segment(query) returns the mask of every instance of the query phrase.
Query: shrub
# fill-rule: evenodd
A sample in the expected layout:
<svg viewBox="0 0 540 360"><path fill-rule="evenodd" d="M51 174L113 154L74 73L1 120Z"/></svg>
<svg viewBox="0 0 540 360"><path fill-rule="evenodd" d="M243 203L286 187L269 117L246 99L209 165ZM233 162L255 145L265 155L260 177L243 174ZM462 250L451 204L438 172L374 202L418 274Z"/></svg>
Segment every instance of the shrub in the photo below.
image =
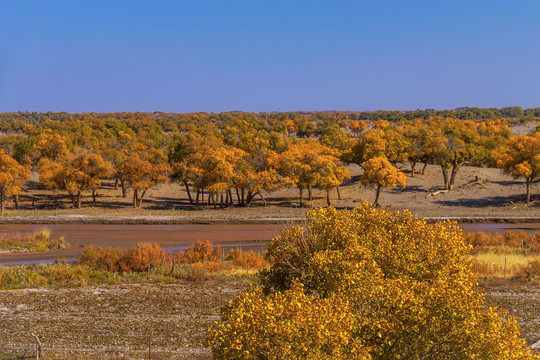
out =
<svg viewBox="0 0 540 360"><path fill-rule="evenodd" d="M62 237L55 239L51 239L49 230L43 229L45 230L39 230L32 234L23 234L7 235L0 239L0 250L12 252L41 251L52 250L69 246L70 244Z"/></svg>
<svg viewBox="0 0 540 360"><path fill-rule="evenodd" d="M215 324L210 329L210 339L207 344L213 347L214 359L299 359L370 359L368 352L359 340L351 336L356 324L352 309L348 302L339 298L322 299L304 294L302 285L295 283L291 289L281 293L274 293L266 297L260 288L241 295L222 310L223 317L229 322Z"/></svg>
<svg viewBox="0 0 540 360"><path fill-rule="evenodd" d="M264 258L264 256L253 251L245 252L240 248L232 249L227 253L226 260L232 261L235 266L239 266L245 269L260 269L264 268L268 266L268 262Z"/></svg>
<svg viewBox="0 0 540 360"><path fill-rule="evenodd" d="M484 250L488 247L500 247L505 246L518 249L523 249L526 251L540 253L540 232L538 232L533 235L529 236L525 232L520 230L521 231L509 231L504 234L491 234L482 232L468 233L464 233L464 238L467 243L473 246L473 253L477 253Z"/></svg>
<svg viewBox="0 0 540 360"><path fill-rule="evenodd" d="M474 272L478 275L486 276L487 275L492 275L493 273L493 268L488 265L483 263L477 262L479 261L474 260L473 267Z"/></svg>
<svg viewBox="0 0 540 360"><path fill-rule="evenodd" d="M529 262L529 264L520 266L519 266L514 277L514 279L525 281L529 282L534 280L535 278L540 276L540 261L536 260Z"/></svg>
<svg viewBox="0 0 540 360"><path fill-rule="evenodd" d="M306 226L283 231L281 236L274 238L268 248L268 254L274 260L268 270L261 272L261 279L271 300L273 296L283 298L283 307L294 306L295 302L304 303L301 294L287 297L289 289L294 291L296 282L302 284L304 293L315 305L319 300L342 301L349 303L354 325L351 329L343 329L345 338L351 339L353 344L362 344L374 359L516 359L533 359L524 339L520 338L515 318L507 316L505 312L485 307L483 295L476 290L476 277L467 256L471 248L463 239L461 228L451 222L438 222L430 225L408 212L387 212L365 203L351 211L339 211L331 207L308 211ZM244 359L271 358L283 348L293 349L296 358L302 358L301 345L296 337L287 337L283 340L269 343L265 348L252 348L250 344L265 344L267 337L266 332L251 330L256 318L264 321L259 315L272 315L264 309L279 305L271 302L258 306L245 305L242 296L223 312L223 327L239 329L235 332L211 332L210 345L224 359ZM321 314L315 312L310 327L326 328ZM277 339L281 333L274 327L267 327L265 331ZM259 296L252 301L266 301Z"/></svg>
<svg viewBox="0 0 540 360"><path fill-rule="evenodd" d="M80 263L94 269L99 269L108 271L112 272L116 272L120 270L119 262L123 255L123 251L119 247L114 248L108 247L104 249L100 247L95 247L91 245L84 250L81 254L79 258L79 263Z"/></svg>
<svg viewBox="0 0 540 360"><path fill-rule="evenodd" d="M145 271L152 267L157 267L163 263L165 254L164 250L156 243L138 243L136 247L127 250L119 261L119 266L122 271Z"/></svg>
<svg viewBox="0 0 540 360"><path fill-rule="evenodd" d="M100 247L89 246L82 252L79 258L79 263L94 269L104 270L112 272L125 271L146 271L151 267L156 267L162 264L165 259L165 252L160 246L154 243L139 243L136 247L128 249L124 251L117 247L113 248L108 247L104 249Z"/></svg>
<svg viewBox="0 0 540 360"><path fill-rule="evenodd" d="M203 262L218 261L221 253L221 248L218 246L214 248L210 241L207 240L206 242L196 241L192 247L185 251L180 252L176 256L180 263L189 263L191 264L199 262Z"/></svg>
<svg viewBox="0 0 540 360"><path fill-rule="evenodd" d="M185 279L189 281L196 282L201 282L207 280L209 271L208 270L202 263L198 262L197 262L186 267L185 275Z"/></svg>

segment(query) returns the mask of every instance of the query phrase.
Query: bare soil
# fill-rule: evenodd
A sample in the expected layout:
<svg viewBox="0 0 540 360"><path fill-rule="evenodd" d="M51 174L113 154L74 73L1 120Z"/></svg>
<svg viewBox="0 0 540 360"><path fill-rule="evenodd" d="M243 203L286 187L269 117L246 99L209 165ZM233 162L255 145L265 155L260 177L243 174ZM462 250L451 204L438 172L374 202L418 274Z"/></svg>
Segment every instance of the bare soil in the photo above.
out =
<svg viewBox="0 0 540 360"><path fill-rule="evenodd" d="M211 359L211 354L203 345L208 326L219 319L219 308L241 292L246 290L248 282L244 280L211 281L199 283L159 284L127 284L104 287L90 287L71 289L39 289L0 291L0 353L6 358L26 355L30 358L34 357L35 342L30 333L38 335L47 353L54 358L74 358L84 356L91 358L147 359L149 350L153 359ZM504 287L486 287L487 305L508 308L510 314L517 316L524 336L530 345L540 339L540 288L531 286Z"/></svg>
<svg viewBox="0 0 540 360"><path fill-rule="evenodd" d="M50 290L39 289L0 291L0 354L12 354L13 357L33 353L36 344L30 333L36 333L45 348L45 353L71 355L88 355L92 358L148 358L148 352L152 353L152 359L210 359L210 353L203 345L207 329L213 322L219 320L219 308L246 288L247 284L244 280L221 283L216 281L199 283L161 284L125 284L116 286Z"/></svg>
<svg viewBox="0 0 540 360"><path fill-rule="evenodd" d="M184 186L176 183L162 184L149 190L144 200L142 209L133 209L131 190L125 199L119 189L115 189L113 181L105 181L94 204L89 193L84 194L82 209L74 209L66 193L47 190L38 183L38 174L34 174L20 195L19 210L15 210L13 202L8 203L7 211L0 217L0 223L147 223L170 224L223 222L227 223L272 222L302 218L307 210L312 207L326 206L326 193L314 189L314 199L300 208L297 188L283 188L264 195L264 200L258 197L250 207L244 208L235 205L223 208L206 205L190 205ZM425 175L411 176L409 165L405 164L401 167L408 176L407 188L384 189L380 201L382 207L394 210L408 209L416 215L426 217L451 217L474 221L491 221L495 218L510 218L502 221L510 221L514 218L519 218L523 221L538 221L540 217L540 207L539 180L532 185L533 203L528 206L525 201L525 183L520 179L514 179L500 170L491 168L463 167L458 173L455 188L451 191L441 193L443 182L440 166L429 165ZM331 204L338 208L352 208L362 201L374 201L375 189L360 184L359 177L362 171L358 165L350 165L349 170L353 178L340 187L341 200L337 199L336 191L331 192Z"/></svg>

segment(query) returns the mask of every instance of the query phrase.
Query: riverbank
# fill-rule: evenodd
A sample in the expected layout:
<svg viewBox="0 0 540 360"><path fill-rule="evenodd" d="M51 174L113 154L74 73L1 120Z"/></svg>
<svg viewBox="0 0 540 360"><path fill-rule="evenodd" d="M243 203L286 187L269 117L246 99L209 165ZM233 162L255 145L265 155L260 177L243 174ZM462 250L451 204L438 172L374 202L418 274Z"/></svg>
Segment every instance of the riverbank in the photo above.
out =
<svg viewBox="0 0 540 360"><path fill-rule="evenodd" d="M284 224L301 222L305 220L305 216L291 217L240 217L232 215L215 217L209 216L155 216L151 215L145 216L116 216L112 217L75 214L68 214L64 215L22 216L7 216L0 218L0 224L26 224L30 225L75 224L132 225L166 225L229 224L233 225L250 224ZM477 216L462 217L452 216L443 216L439 217L423 217L429 223L444 220L454 221L458 223L468 224L505 223L509 224L522 223L540 223L540 217L499 217Z"/></svg>

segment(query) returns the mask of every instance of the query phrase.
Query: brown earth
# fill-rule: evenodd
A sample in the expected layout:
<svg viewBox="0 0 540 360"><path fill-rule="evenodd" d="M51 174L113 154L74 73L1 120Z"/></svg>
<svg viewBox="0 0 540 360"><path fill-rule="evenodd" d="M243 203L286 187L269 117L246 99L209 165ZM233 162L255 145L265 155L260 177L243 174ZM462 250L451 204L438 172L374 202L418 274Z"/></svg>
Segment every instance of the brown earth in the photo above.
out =
<svg viewBox="0 0 540 360"><path fill-rule="evenodd" d="M124 199L119 188L115 190L113 181L104 181L95 205L89 193L84 196L82 209L74 209L66 193L47 190L38 183L38 175L34 174L20 195L20 210L14 210L14 205L10 202L4 215L0 217L0 223L86 223L90 222L107 223L190 223L272 221L302 217L310 207L326 206L326 193L315 189L313 201L303 207L299 207L298 190L292 187L283 188L264 195L264 200L258 197L250 208L234 206L222 208L205 205L189 205L184 187L176 183L162 184L149 190L141 209L133 209L130 191ZM402 168L408 175L407 188L384 189L381 195L380 202L383 207L395 210L407 209L419 216L429 217L488 218L529 218L522 221L540 221L539 181L532 185L533 202L530 206L525 203L525 185L521 179L515 180L498 169L471 167L464 167L459 171L454 190L441 193L443 182L440 167L432 165L428 166L426 174L410 177L410 168L406 163ZM375 190L360 183L358 179L362 171L356 164L349 167L352 178L341 187L341 201L334 190L331 194L331 204L338 208L351 208L363 201L374 201Z"/></svg>
<svg viewBox="0 0 540 360"><path fill-rule="evenodd" d="M27 359L35 358L35 341L30 334L35 333L40 339L49 358L73 359L77 358L94 359L147 359L150 349L152 359L211 359L210 351L203 346L208 326L219 319L219 307L247 288L247 280L240 280L210 281L200 283L156 284L134 284L68 289L36 289L0 291L0 359L22 358ZM524 336L529 344L535 343L540 337L540 288L529 286L513 287L486 287L486 298L488 305L505 307L518 318Z"/></svg>

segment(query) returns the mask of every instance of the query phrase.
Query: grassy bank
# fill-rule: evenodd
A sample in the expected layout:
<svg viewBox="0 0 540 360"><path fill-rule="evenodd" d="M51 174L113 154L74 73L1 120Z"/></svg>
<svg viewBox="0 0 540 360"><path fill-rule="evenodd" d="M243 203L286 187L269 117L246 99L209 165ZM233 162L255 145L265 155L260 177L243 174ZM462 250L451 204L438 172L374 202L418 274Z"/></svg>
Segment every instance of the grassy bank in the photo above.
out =
<svg viewBox="0 0 540 360"><path fill-rule="evenodd" d="M41 230L30 234L13 234L5 235L0 238L0 253L36 252L43 251L61 249L71 245L62 237L58 238L51 238L49 230Z"/></svg>

